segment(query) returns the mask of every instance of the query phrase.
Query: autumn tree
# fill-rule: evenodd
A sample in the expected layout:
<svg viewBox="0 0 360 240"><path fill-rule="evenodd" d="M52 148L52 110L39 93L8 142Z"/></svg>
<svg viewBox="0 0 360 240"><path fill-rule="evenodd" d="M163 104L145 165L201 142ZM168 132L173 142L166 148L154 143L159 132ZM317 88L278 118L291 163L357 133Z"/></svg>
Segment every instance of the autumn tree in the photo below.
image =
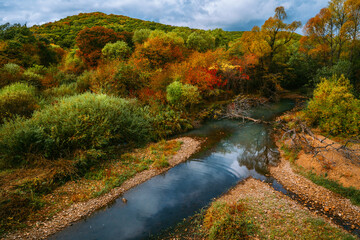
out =
<svg viewBox="0 0 360 240"><path fill-rule="evenodd" d="M351 39L350 52L350 61L354 63L355 59L356 53L359 53L359 46L360 24L360 1L358 0L347 0L344 4L345 12L347 15L347 21L344 25L344 32L346 32L350 38Z"/></svg>
<svg viewBox="0 0 360 240"><path fill-rule="evenodd" d="M267 20L265 22L260 28L256 26L249 32L245 32L240 40L242 44L242 49L245 54L253 54L257 56L263 60L261 61L266 69L268 69L273 72L274 60L275 57L284 53L286 48L296 36L295 32L301 25L300 21L295 21L289 24L284 22L287 17L284 7L280 6L275 9L275 15Z"/></svg>
<svg viewBox="0 0 360 240"><path fill-rule="evenodd" d="M113 30L104 27L96 26L98 27L86 28L80 31L76 39L77 46L79 47L79 53L85 63L89 67L96 67L102 55L101 51L107 43L111 42L115 42L120 40L124 40L122 36L121 36Z"/></svg>
<svg viewBox="0 0 360 240"><path fill-rule="evenodd" d="M352 76L351 80L358 89L359 87L360 71L358 70L360 66L360 59L358 56L360 52L359 39L360 7L360 2L357 0L331 0L326 8L322 9L319 14L309 20L305 26L305 35L301 40L301 46L300 50L307 54L318 61L323 65L323 68L330 68L338 64L339 61L348 61L351 63L351 67L350 71ZM348 74L347 70L343 69L343 74Z"/></svg>
<svg viewBox="0 0 360 240"><path fill-rule="evenodd" d="M172 34L167 34L155 33L141 45L138 45L135 51L134 57L140 60L144 60L149 64L151 68L163 68L167 64L175 62L180 61L184 58L183 53L185 49L183 39L180 37L173 36Z"/></svg>

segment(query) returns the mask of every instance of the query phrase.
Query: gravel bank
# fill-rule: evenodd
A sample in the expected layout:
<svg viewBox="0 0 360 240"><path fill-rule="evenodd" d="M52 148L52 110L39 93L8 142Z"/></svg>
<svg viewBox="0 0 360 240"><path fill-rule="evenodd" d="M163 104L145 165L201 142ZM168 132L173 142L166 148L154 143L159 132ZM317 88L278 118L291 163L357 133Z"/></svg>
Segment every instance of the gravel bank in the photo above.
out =
<svg viewBox="0 0 360 240"><path fill-rule="evenodd" d="M306 202L310 202L319 207L322 212L332 216L341 218L344 222L352 228L352 229L360 227L360 207L356 206L351 203L349 199L346 199L337 194L332 192L325 188L317 185L312 182L304 177L294 173L288 161L281 157L281 161L278 166L270 168L271 175L275 178L287 189L291 191L296 194Z"/></svg>

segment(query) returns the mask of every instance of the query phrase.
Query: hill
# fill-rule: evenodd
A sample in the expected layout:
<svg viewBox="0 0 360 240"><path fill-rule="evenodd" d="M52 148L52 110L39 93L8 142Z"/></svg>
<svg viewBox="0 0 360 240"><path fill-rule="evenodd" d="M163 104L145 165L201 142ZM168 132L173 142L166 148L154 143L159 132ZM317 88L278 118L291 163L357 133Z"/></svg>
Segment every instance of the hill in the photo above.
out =
<svg viewBox="0 0 360 240"><path fill-rule="evenodd" d="M188 27L180 27L163 24L155 22L142 20L121 15L107 14L99 12L94 12L92 13L81 13L77 15L67 17L58 21L48 23L41 25L35 25L30 29L40 38L46 39L52 43L59 45L66 48L72 48L75 44L75 38L79 31L86 27L101 26L112 29L117 32L121 32L125 31L129 32L133 32L138 29L163 30L161 31L169 32L174 30L187 33L190 33L198 29L192 29ZM231 41L242 36L242 32L240 31L228 32L220 30L223 36L229 41ZM219 29L209 31L219 32Z"/></svg>

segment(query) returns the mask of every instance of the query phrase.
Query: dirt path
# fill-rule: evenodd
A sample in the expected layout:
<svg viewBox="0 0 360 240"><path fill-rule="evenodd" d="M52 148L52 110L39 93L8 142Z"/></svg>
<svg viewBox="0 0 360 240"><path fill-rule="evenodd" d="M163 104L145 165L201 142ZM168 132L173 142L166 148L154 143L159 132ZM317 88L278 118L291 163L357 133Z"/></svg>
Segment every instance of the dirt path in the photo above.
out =
<svg viewBox="0 0 360 240"><path fill-rule="evenodd" d="M170 166L168 168L158 169L149 169L137 174L132 178L126 181L119 187L112 190L108 193L99 197L87 201L74 204L68 208L57 214L50 220L43 222L37 222L32 229L25 231L19 231L5 237L4 239L44 239L68 226L72 223L81 219L99 209L118 198L125 192L130 189L148 180L155 176L165 172L182 162L186 161L192 154L199 150L201 142L197 140L187 137L183 137L176 140L183 142L181 148L169 161Z"/></svg>
<svg viewBox="0 0 360 240"><path fill-rule="evenodd" d="M360 207L356 206L351 203L349 199L346 199L334 193L329 190L315 184L309 180L304 177L294 173L288 161L281 157L281 161L277 167L271 167L270 169L271 175L275 178L287 189L296 194L305 201L311 202L321 209L321 211L332 216L341 218L345 223L349 225L351 229L360 229Z"/></svg>

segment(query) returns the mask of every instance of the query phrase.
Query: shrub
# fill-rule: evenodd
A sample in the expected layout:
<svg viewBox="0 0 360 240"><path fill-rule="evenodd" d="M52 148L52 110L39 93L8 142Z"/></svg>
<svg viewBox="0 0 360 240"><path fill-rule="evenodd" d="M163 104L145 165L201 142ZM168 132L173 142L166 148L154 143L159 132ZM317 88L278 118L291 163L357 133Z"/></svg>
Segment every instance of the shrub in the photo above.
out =
<svg viewBox="0 0 360 240"><path fill-rule="evenodd" d="M73 83L77 81L77 76L73 73L68 73L60 71L54 76L54 78L60 85L63 84L69 84Z"/></svg>
<svg viewBox="0 0 360 240"><path fill-rule="evenodd" d="M28 154L41 154L50 159L73 155L76 151L96 149L102 149L103 147L115 144L137 144L145 142L149 140L151 136L151 123L149 119L147 111L138 106L135 100L127 100L109 96L86 93L84 94L60 99L57 104L50 105L40 111L36 112L31 119L26 120L19 118L4 124L0 130L0 158L7 165L19 164L25 160Z"/></svg>
<svg viewBox="0 0 360 240"><path fill-rule="evenodd" d="M360 101L351 93L352 87L349 80L342 75L340 78L335 75L329 79L323 78L314 91L314 97L311 99L305 112L305 117L307 121L314 126L319 126L321 130L322 130L333 135L358 135L360 127L359 114L360 116Z"/></svg>
<svg viewBox="0 0 360 240"><path fill-rule="evenodd" d="M99 67L94 71L90 75L90 79L91 89L95 92L101 92L118 96L126 97L133 94L137 90L141 89L147 82L147 78L146 74L144 74L137 68L131 64L123 62L119 62L113 61Z"/></svg>
<svg viewBox="0 0 360 240"><path fill-rule="evenodd" d="M174 134L183 132L187 130L192 129L192 125L190 124L189 120L184 117L181 111L175 111L167 107L168 108L158 109L152 112L153 117L152 121L153 133L155 138L157 139L161 139Z"/></svg>
<svg viewBox="0 0 360 240"><path fill-rule="evenodd" d="M39 89L42 87L42 80L43 76L32 71L26 70L23 75L22 78L24 81L35 87Z"/></svg>
<svg viewBox="0 0 360 240"><path fill-rule="evenodd" d="M91 88L91 76L92 72L86 71L85 70L77 79L77 91L81 93L83 93L87 91Z"/></svg>
<svg viewBox="0 0 360 240"><path fill-rule="evenodd" d="M79 93L77 90L77 85L76 83L72 83L70 84L64 84L57 87L47 89L44 91L44 95L49 98L57 98L62 97L71 96L75 95Z"/></svg>
<svg viewBox="0 0 360 240"><path fill-rule="evenodd" d="M14 75L18 74L21 70L20 66L16 64L12 63L8 63L4 65L2 69L3 70L13 75Z"/></svg>
<svg viewBox="0 0 360 240"><path fill-rule="evenodd" d="M20 81L21 79L22 72L20 66L16 64L12 63L6 63L0 70L0 88L13 83Z"/></svg>
<svg viewBox="0 0 360 240"><path fill-rule="evenodd" d="M317 70L316 74L313 79L311 83L315 85L318 84L322 81L322 78L326 78L329 79L333 76L335 75L339 76L344 75L346 79L347 78L351 78L351 62L346 60L339 60L335 65L331 66L325 66Z"/></svg>
<svg viewBox="0 0 360 240"><path fill-rule="evenodd" d="M0 90L0 124L7 118L11 119L18 115L26 117L30 117L34 110L38 108L37 102L36 95L35 87L29 85L25 83L16 83L7 86Z"/></svg>
<svg viewBox="0 0 360 240"><path fill-rule="evenodd" d="M200 97L200 95L197 87L189 84L183 84L177 81L175 81L169 85L166 90L167 94L167 99L169 103L179 107L183 108L189 105L191 106L195 104L199 103Z"/></svg>
<svg viewBox="0 0 360 240"><path fill-rule="evenodd" d="M134 33L133 38L133 42L139 44L141 44L147 40L151 33L151 30L149 29L139 29L141 30L136 30Z"/></svg>
<svg viewBox="0 0 360 240"><path fill-rule="evenodd" d="M105 58L115 60L115 59L119 59L123 60L129 57L131 52L131 50L127 43L123 41L118 41L114 43L107 43L103 49L102 48L102 53Z"/></svg>
<svg viewBox="0 0 360 240"><path fill-rule="evenodd" d="M222 239L226 240L231 239L249 239L255 230L255 226L252 220L248 219L245 214L246 209L243 203L236 203L231 205L221 202L214 202L211 206L207 211L204 218L204 222L203 227L208 231L208 235L209 239Z"/></svg>

